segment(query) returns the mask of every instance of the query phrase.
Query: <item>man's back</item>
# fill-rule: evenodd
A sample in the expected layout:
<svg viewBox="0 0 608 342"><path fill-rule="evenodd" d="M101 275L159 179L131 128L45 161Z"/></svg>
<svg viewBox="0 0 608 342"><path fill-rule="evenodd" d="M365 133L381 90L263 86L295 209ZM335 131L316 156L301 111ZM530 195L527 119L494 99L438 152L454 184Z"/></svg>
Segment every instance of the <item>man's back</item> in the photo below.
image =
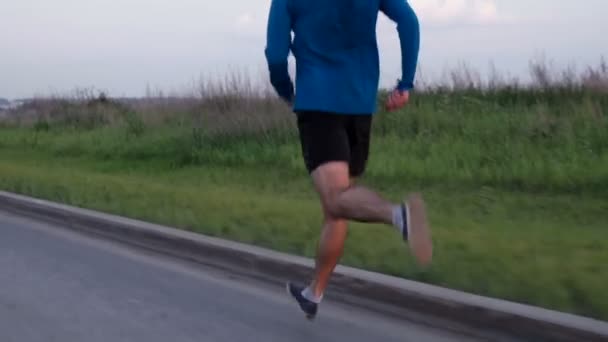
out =
<svg viewBox="0 0 608 342"><path fill-rule="evenodd" d="M301 57L307 61L316 60L316 62L330 62L335 60L341 63L355 62L349 56L365 50L373 54L376 50L376 25L379 8L379 0L290 0L289 9L293 19L292 23L294 35L293 53L297 58Z"/></svg>
<svg viewBox="0 0 608 342"><path fill-rule="evenodd" d="M313 110L347 114L369 114L375 111L379 77L379 57L376 36L376 27L379 10L383 12L398 24L402 50L407 49L407 55L404 54L404 74L406 78L403 89L410 88L417 60L419 37L417 18L405 0L273 0L269 19L266 54L271 74L271 81L281 96L291 101L290 81L287 72L287 56L290 50L296 58L297 67L296 81L297 94L294 105L294 110ZM293 42L290 36L294 33Z"/></svg>

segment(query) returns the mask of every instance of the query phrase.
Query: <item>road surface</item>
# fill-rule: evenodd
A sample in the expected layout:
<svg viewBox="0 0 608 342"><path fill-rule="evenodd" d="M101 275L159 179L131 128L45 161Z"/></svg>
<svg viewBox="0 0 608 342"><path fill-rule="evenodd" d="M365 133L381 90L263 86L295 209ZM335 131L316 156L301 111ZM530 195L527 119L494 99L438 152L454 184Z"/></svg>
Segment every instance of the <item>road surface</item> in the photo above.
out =
<svg viewBox="0 0 608 342"><path fill-rule="evenodd" d="M293 341L374 341L424 342L443 341L476 341L471 338L404 321L400 321L328 301L321 308L317 321L308 323L279 286L262 285L174 259L107 241L95 239L35 221L0 212L0 342L97 341L101 342L140 341L145 342L218 341Z"/></svg>

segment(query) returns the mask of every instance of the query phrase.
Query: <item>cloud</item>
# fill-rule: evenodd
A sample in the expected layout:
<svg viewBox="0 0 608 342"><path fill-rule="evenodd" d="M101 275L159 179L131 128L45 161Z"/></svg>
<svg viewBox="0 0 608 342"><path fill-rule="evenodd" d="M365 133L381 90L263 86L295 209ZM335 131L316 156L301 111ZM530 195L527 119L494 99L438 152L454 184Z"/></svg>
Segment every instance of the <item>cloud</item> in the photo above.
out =
<svg viewBox="0 0 608 342"><path fill-rule="evenodd" d="M254 24L255 19L253 14L251 13L241 13L236 19L236 25L237 29L245 29L252 26L252 24Z"/></svg>
<svg viewBox="0 0 608 342"><path fill-rule="evenodd" d="M259 38L263 37L266 29L267 19L267 9L257 8L242 12L235 17L234 18L232 29L229 29L231 33L242 37L253 38Z"/></svg>
<svg viewBox="0 0 608 342"><path fill-rule="evenodd" d="M456 23L475 24L484 24L497 22L500 18L497 5L495 0L409 0L412 6L420 17L422 21L431 24L452 24Z"/></svg>

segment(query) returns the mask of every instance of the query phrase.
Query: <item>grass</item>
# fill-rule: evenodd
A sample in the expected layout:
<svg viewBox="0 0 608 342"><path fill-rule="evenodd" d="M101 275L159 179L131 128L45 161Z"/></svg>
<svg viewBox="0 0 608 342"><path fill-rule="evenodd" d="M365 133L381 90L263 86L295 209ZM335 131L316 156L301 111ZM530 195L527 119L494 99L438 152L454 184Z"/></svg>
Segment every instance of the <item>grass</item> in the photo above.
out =
<svg viewBox="0 0 608 342"><path fill-rule="evenodd" d="M407 191L422 190L428 202L436 246L435 264L425 272L416 268L396 232L383 226L353 224L343 260L345 264L438 285L608 320L608 297L604 289L608 279L608 240L605 235L608 224L608 100L604 91L574 85L552 86L543 88L453 89L432 89L417 95L410 107L399 113L379 113L375 122L371 157L368 172L362 182L380 190L386 197L398 201ZM319 205L303 167L292 115L272 98L225 93L195 100L166 100L148 107L136 104L123 106L115 103L42 101L25 109L18 117L0 127L0 185L2 189L142 219L310 257L314 255L321 219Z"/></svg>

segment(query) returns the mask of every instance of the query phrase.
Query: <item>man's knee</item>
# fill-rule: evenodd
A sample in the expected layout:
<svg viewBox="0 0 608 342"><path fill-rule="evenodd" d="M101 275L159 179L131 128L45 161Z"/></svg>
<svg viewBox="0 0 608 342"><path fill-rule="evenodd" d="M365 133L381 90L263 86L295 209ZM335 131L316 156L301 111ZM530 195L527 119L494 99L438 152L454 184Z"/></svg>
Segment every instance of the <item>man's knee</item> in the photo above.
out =
<svg viewBox="0 0 608 342"><path fill-rule="evenodd" d="M351 186L351 180L347 163L339 162L332 162L323 165L313 172L313 176L315 187L321 198L322 203L325 216L330 219L342 219L342 209L340 203L340 195Z"/></svg>
<svg viewBox="0 0 608 342"><path fill-rule="evenodd" d="M340 198L343 193L348 190L348 186L347 188L342 188L333 192L327 196L323 201L323 207L326 220L343 220L345 215L343 207L342 202Z"/></svg>

